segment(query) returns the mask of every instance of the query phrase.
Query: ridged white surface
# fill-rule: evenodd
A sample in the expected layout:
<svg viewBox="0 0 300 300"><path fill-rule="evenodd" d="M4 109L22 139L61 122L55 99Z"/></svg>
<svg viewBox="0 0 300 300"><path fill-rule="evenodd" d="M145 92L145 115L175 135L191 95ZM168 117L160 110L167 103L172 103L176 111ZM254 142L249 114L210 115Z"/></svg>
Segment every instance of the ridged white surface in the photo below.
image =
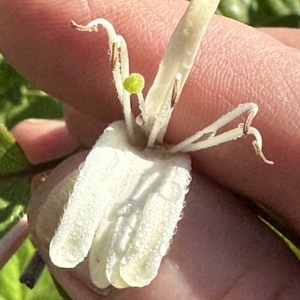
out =
<svg viewBox="0 0 300 300"><path fill-rule="evenodd" d="M88 156L75 184L60 224L50 245L50 256L53 263L58 266L69 268L74 267L84 259L90 250L89 259L90 272L93 283L100 288L105 288L111 284L116 287L123 288L129 286L145 286L156 276L162 257L166 254L169 244L183 207L183 201L191 179L190 174L190 159L188 155L183 153L170 155L163 147L138 149L130 144L124 121L118 121L109 125Z"/></svg>

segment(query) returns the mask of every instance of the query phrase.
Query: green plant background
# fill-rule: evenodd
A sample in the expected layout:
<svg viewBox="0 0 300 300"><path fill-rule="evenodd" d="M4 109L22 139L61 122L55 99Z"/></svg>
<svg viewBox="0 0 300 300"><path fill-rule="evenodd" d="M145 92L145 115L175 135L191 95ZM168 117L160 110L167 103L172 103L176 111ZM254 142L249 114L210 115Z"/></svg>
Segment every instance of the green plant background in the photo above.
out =
<svg viewBox="0 0 300 300"><path fill-rule="evenodd" d="M0 55L0 125L0 145L0 238L4 236L11 227L17 222L30 198L30 186L31 176L8 176L22 171L30 167L29 163L17 144L7 131L23 119L32 118L63 119L61 103L33 87L7 64L6 60ZM243 22L252 26L289 27L300 28L300 0L222 0L217 13ZM1 289L0 294L0 300L32 299L66 299L57 290L48 271L44 270L42 276L34 290L29 289L19 283L18 278L35 250L28 239L0 272Z"/></svg>

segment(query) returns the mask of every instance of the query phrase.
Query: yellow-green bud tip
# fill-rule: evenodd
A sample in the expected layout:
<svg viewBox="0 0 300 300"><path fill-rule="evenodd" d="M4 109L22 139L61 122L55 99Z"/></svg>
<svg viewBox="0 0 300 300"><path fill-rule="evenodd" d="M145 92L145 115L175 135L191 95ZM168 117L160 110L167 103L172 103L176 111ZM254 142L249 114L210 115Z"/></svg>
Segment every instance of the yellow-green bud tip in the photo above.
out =
<svg viewBox="0 0 300 300"><path fill-rule="evenodd" d="M137 73L132 73L124 80L123 85L125 90L132 94L137 94L141 92L143 90L145 83L144 77L141 74Z"/></svg>

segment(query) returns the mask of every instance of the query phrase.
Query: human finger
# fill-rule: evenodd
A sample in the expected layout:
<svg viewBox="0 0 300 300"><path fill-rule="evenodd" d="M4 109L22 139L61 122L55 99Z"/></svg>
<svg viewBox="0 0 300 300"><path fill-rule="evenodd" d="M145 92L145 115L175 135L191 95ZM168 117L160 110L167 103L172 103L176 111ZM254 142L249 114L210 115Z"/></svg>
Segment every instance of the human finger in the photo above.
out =
<svg viewBox="0 0 300 300"><path fill-rule="evenodd" d="M254 124L262 130L267 153L277 164L272 168L258 164L248 141L231 143L193 154L194 165L211 177L234 190L256 199L280 213L296 228L300 229L299 217L297 212L299 193L297 186L300 169L295 158L300 148L300 138L293 133L298 131L299 123L298 107L299 85L296 84L299 72L299 52L285 46L259 31L228 19L215 17L212 21L202 45L201 54L181 96L185 101L179 101L171 121L167 138L169 142L177 142L211 122L228 110L241 102L253 101L260 105L261 113ZM121 117L121 110L111 85L111 76L109 71L103 75L103 70L109 70L106 41L101 43L105 34L85 34L77 32L65 25L70 18L80 22L90 18L90 13L109 18L127 39L130 52L140 52L131 59L132 70L137 70L146 75L147 82L151 82L164 47L169 36L186 5L182 2L172 1L131 2L119 1L115 8L110 1L95 2L90 8L83 7L81 3L72 3L72 7L67 3L57 13L56 2L48 2L35 7L33 2L25 8L17 2L12 3L2 1L3 23L0 34L2 37L0 47L8 58L21 72L46 90L85 113L110 121ZM43 46L36 49L33 63L32 45L38 45L42 39ZM135 18L136 9L143 18ZM135 32L134 36L125 32ZM102 87L98 84L101 77ZM137 51L144 48L148 51ZM131 18L135 22L128 22Z"/></svg>
<svg viewBox="0 0 300 300"><path fill-rule="evenodd" d="M140 289L111 290L108 295L108 299L189 299L253 299L262 300L279 298L284 299L296 299L299 292L300 269L297 260L280 239L271 231L250 211L244 207L240 206L233 195L219 186L211 182L195 172L190 191L186 198L187 206L184 210L184 218L178 223L179 227L168 254L163 260L157 276L150 285ZM49 243L57 227L69 194L66 186L58 185L72 170L76 170L80 162L84 160L86 154L82 153L70 158L55 170L39 188L31 201L28 209L29 223L34 242L53 274L74 299L82 299L86 294L90 297L105 292L95 289L91 282L86 261L73 269L61 269L54 266L49 259ZM50 193L55 193L55 197L50 197Z"/></svg>
<svg viewBox="0 0 300 300"><path fill-rule="evenodd" d="M78 147L78 143L70 134L63 121L39 119L28 119L19 123L12 129L12 133L20 146L25 153L30 163L37 164L59 158L67 155L73 152Z"/></svg>
<svg viewBox="0 0 300 300"><path fill-rule="evenodd" d="M267 27L263 28L257 28L261 31L273 37L279 41L287 46L295 48L299 50L300 48L300 29L292 28L270 28Z"/></svg>

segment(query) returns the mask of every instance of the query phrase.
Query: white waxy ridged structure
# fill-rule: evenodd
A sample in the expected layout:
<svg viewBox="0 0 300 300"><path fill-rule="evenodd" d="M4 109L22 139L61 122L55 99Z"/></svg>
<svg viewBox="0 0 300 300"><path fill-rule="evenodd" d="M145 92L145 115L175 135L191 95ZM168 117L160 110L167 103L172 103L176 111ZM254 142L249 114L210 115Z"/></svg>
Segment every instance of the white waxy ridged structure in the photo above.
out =
<svg viewBox="0 0 300 300"><path fill-rule="evenodd" d="M78 176L59 225L51 241L49 253L51 260L56 266L64 268L73 268L89 255L89 265L92 282L99 288L105 288L111 285L118 288L133 287L141 287L149 284L156 276L163 257L167 252L183 208L185 195L191 180L191 161L187 152L207 148L251 134L256 138L253 144L257 153L261 159L268 163L262 153L262 140L259 131L249 125L258 111L256 104L248 103L241 105L209 126L177 145L168 145L164 143L164 137L172 112L191 69L202 38L209 22L218 5L219 0L192 0L187 10L173 34L160 65L156 78L145 100L142 93L144 81L140 74L130 75L127 47L124 38L116 33L113 26L106 19L97 19L85 26L73 24L77 29L85 31L95 31L100 24L108 33L111 64L118 97L123 108L125 121L112 122L100 137L89 154ZM249 115L245 122L237 127L224 133L216 134L220 128L247 111ZM135 119L132 113L130 98L131 93L137 93L141 114Z"/></svg>

